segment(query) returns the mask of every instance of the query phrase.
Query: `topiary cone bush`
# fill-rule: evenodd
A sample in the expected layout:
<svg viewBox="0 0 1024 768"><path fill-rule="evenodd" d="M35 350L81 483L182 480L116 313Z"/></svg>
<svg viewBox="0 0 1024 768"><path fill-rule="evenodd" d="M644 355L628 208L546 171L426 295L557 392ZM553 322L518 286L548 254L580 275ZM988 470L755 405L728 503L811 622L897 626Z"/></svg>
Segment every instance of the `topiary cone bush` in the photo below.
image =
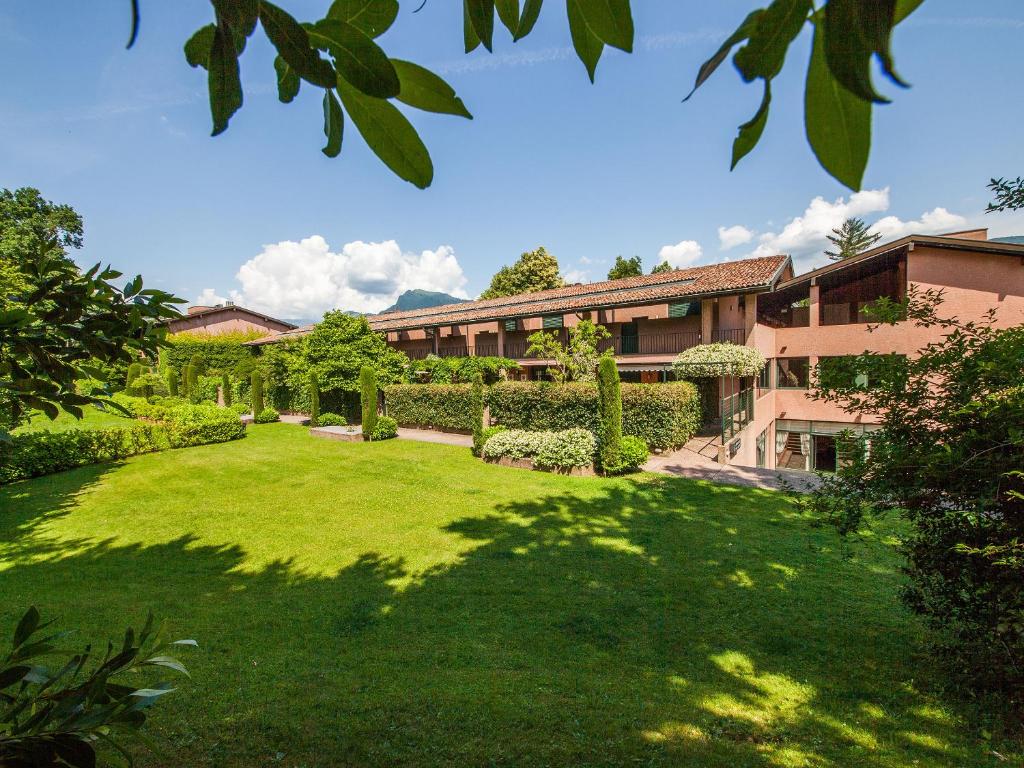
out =
<svg viewBox="0 0 1024 768"><path fill-rule="evenodd" d="M320 414L320 396L318 381L316 374L311 372L310 375L309 392L310 402L310 427L317 427Z"/></svg>
<svg viewBox="0 0 1024 768"><path fill-rule="evenodd" d="M230 407L232 404L232 387L229 375L226 372L221 375L221 388L224 407Z"/></svg>
<svg viewBox="0 0 1024 768"><path fill-rule="evenodd" d="M126 382L125 389L131 391L133 388L134 381L142 374L143 370L142 364L137 362L129 365L126 376Z"/></svg>
<svg viewBox="0 0 1024 768"><path fill-rule="evenodd" d="M200 400L200 393L198 385L200 370L196 365L190 364L187 368L187 394L191 400L196 401Z"/></svg>
<svg viewBox="0 0 1024 768"><path fill-rule="evenodd" d="M484 416L484 387L482 374L478 372L474 378L471 393L471 404L473 431L473 453L476 457L481 455L484 443L484 434L485 426L483 422Z"/></svg>
<svg viewBox="0 0 1024 768"><path fill-rule="evenodd" d="M207 366L205 358L197 353L192 356L189 364L196 372L196 376L205 375Z"/></svg>
<svg viewBox="0 0 1024 768"><path fill-rule="evenodd" d="M259 372L254 371L251 376L251 390L250 394L252 410L254 417L262 413L265 409L262 377Z"/></svg>
<svg viewBox="0 0 1024 768"><path fill-rule="evenodd" d="M177 397L179 393L179 387L178 372L172 367L168 367L165 372L169 396L173 397Z"/></svg>
<svg viewBox="0 0 1024 768"><path fill-rule="evenodd" d="M182 397L187 398L189 397L190 364L186 364L182 369L181 374L181 382L180 393Z"/></svg>
<svg viewBox="0 0 1024 768"><path fill-rule="evenodd" d="M620 381L615 359L605 356L600 361L598 367L599 420L600 424L599 445L599 458L602 468L607 472L616 472L621 462L622 424L622 405Z"/></svg>
<svg viewBox="0 0 1024 768"><path fill-rule="evenodd" d="M361 407L362 415L362 434L368 441L376 426L378 416L377 411L378 392L376 371L371 366L361 366L360 373Z"/></svg>

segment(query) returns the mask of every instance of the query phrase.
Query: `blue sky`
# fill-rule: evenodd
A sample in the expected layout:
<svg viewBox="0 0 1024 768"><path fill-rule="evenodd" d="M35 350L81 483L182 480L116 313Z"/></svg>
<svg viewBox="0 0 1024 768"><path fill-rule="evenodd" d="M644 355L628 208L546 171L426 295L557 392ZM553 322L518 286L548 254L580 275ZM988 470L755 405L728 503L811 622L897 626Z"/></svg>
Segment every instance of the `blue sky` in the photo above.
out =
<svg viewBox="0 0 1024 768"><path fill-rule="evenodd" d="M241 59L246 103L225 134L211 139L204 74L184 63L181 44L212 15L205 0L142 1L142 27L136 48L127 52L128 3L7 3L0 11L0 58L8 75L0 89L0 182L9 187L35 185L50 199L73 204L86 220L86 247L76 256L81 263L107 262L187 298L228 296L284 317L314 317L328 307L379 310L404 288L425 287L475 296L497 268L540 244L556 255L571 280L600 279L617 254L641 256L648 270L663 254L679 265L740 258L755 252L788 251L803 269L821 261L822 232L849 212L861 215L890 235L988 224L994 235L1024 233L1024 218L983 214L989 176L1024 174L1020 132L1024 111L1015 75L1024 68L1024 5L1016 0L976 3L930 0L895 32L896 64L911 90L882 85L895 101L875 111L873 151L861 195L853 198L818 167L803 136L801 102L809 35L791 49L761 145L731 173L727 170L734 130L755 111L761 93L725 65L688 104L681 103L698 66L756 3L727 0L715 3L634 0L638 44L632 56L606 49L593 86L569 48L563 3L549 0L533 35L514 45L501 29L493 53L462 53L460 3L453 0L403 2L399 19L380 42L390 54L429 66L450 81L476 118L471 120L414 112L410 116L432 153L436 181L424 192L396 178L372 155L349 122L341 157L324 158L320 97L309 88L287 107L276 100L271 49L258 32ZM304 20L322 16L328 0L284 0L283 5Z"/></svg>

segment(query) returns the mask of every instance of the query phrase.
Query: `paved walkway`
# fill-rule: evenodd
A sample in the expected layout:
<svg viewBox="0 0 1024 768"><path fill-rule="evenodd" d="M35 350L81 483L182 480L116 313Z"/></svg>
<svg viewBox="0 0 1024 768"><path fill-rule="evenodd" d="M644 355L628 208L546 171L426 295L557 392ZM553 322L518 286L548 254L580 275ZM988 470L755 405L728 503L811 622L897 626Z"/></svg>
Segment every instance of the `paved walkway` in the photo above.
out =
<svg viewBox="0 0 1024 768"><path fill-rule="evenodd" d="M466 447L472 447L473 439L471 435L468 435L431 430L404 428L398 428L398 437L400 438L424 442L438 443Z"/></svg>

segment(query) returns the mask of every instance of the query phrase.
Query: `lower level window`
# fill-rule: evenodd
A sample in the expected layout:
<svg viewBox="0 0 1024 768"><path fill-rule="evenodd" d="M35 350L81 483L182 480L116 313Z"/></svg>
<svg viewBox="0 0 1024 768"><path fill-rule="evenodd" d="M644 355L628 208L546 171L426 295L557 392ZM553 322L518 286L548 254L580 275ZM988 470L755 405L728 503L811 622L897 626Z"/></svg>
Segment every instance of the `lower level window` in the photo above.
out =
<svg viewBox="0 0 1024 768"><path fill-rule="evenodd" d="M776 359L776 387L781 388L808 388L810 377L810 357L793 357Z"/></svg>

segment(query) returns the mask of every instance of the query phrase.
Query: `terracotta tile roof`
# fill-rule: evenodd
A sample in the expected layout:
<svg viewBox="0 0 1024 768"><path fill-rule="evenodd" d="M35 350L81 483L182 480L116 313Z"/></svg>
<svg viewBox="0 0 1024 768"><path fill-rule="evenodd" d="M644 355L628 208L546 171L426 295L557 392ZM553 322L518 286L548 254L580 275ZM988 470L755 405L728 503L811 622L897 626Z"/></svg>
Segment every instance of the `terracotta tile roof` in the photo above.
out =
<svg viewBox="0 0 1024 768"><path fill-rule="evenodd" d="M539 292L368 316L371 327L379 331L397 330L535 316L554 313L662 302L740 290L769 289L777 281L790 257L783 254L694 267L651 275L575 285ZM300 337L308 332L312 325L292 331L287 331L250 342L253 346Z"/></svg>
<svg viewBox="0 0 1024 768"><path fill-rule="evenodd" d="M375 330L393 330L484 321L654 302L747 289L770 288L788 261L788 256L778 255L695 267L657 274L569 286L540 292L369 316L368 321Z"/></svg>

